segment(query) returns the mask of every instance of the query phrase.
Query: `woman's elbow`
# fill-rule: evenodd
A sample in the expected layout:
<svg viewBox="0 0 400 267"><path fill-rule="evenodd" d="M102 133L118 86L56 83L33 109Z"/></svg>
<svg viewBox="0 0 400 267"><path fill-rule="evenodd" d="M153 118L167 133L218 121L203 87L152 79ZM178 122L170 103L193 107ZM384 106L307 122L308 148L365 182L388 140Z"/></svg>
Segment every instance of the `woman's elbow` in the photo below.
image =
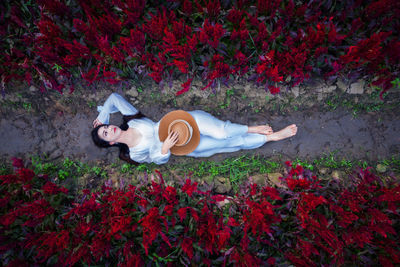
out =
<svg viewBox="0 0 400 267"><path fill-rule="evenodd" d="M113 101L115 101L120 97L121 97L118 93L114 92L108 97Z"/></svg>

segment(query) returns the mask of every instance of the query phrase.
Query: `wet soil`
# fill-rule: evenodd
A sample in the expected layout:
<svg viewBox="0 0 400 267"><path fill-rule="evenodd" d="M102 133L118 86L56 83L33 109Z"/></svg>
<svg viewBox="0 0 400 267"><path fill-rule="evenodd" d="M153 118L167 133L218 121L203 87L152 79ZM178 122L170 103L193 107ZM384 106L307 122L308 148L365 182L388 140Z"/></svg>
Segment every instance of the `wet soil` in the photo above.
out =
<svg viewBox="0 0 400 267"><path fill-rule="evenodd" d="M42 93L33 86L23 84L9 85L4 97L0 97L0 160L7 160L11 157L20 157L28 160L31 155L45 155L50 160L56 160L68 157L85 162L106 162L111 163L117 161L117 149L99 149L93 145L90 136L92 122L97 116L96 106L102 104L111 92L118 92L124 96L136 107L152 120L157 121L167 112L176 109L192 110L202 109L221 119L243 124L252 125L269 123L275 131L295 122L298 127L297 136L278 142L270 142L255 150L216 155L207 159L218 161L245 153L257 155L268 158L277 155L282 155L284 159L293 159L297 158L312 159L331 152L349 159L374 161L400 154L400 119L399 90L391 92L378 110L372 111L367 107L375 105L381 100L373 99L370 94L352 95L343 92L338 88L328 93L321 92L320 88L303 90L300 96L284 90L280 95L272 96L261 88L253 87L243 83L202 91L196 82L189 93L176 97L175 92L179 90L180 82L174 82L171 87L160 88L149 81L140 83L127 83L120 86L112 86L102 83L89 86L78 83L77 88L71 95L66 91L63 95L52 91ZM342 105L343 101L367 108L355 115L350 104L346 107ZM169 162L175 164L184 163L187 158L172 156ZM121 124L121 115L113 114L110 122L117 125ZM329 99L336 99L334 103Z"/></svg>

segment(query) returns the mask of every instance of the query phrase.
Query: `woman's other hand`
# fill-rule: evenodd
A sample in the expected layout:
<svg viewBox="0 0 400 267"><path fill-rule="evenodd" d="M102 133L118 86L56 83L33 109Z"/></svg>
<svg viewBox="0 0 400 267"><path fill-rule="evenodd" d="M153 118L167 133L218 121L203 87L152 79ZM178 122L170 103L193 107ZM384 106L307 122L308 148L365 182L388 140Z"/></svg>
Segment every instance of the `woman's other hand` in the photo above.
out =
<svg viewBox="0 0 400 267"><path fill-rule="evenodd" d="M176 132L174 132L172 131L165 140L162 146L162 154L167 154L170 149L171 148L176 144L179 138L179 134Z"/></svg>
<svg viewBox="0 0 400 267"><path fill-rule="evenodd" d="M103 124L101 121L96 118L93 122L93 128L95 128L100 125Z"/></svg>

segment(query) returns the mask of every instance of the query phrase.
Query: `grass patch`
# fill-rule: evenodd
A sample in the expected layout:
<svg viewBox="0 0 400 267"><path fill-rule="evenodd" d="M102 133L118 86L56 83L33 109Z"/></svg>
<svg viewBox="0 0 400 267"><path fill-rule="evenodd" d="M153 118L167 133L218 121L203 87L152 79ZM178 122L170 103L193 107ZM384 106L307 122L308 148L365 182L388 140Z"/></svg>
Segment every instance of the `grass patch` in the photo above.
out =
<svg viewBox="0 0 400 267"><path fill-rule="evenodd" d="M187 174L190 173L194 177L208 177L213 178L218 176L229 177L230 182L234 185L238 185L241 183L251 175L256 174L261 174L274 172L278 170L282 167L282 163L278 161L264 159L260 157L254 156L251 157L245 155L235 158L229 158L221 162L207 161L203 161L198 164L187 164L182 167L182 171Z"/></svg>
<svg viewBox="0 0 400 267"><path fill-rule="evenodd" d="M338 169L346 170L351 171L358 167L364 169L368 167L372 167L375 169L380 164L386 166L388 170L390 170L397 174L400 174L400 155L394 155L390 158L380 160L376 162L369 162L365 160L351 160L344 157L339 157L337 154L337 150L328 154L325 154L322 156L313 160L304 160L297 158L293 160L293 164L298 164L312 171L316 171L321 168Z"/></svg>
<svg viewBox="0 0 400 267"><path fill-rule="evenodd" d="M393 156L389 159L384 159L379 161L378 164L381 164L385 166L390 168L394 172L397 174L399 174L400 172L400 155L396 156Z"/></svg>
<svg viewBox="0 0 400 267"><path fill-rule="evenodd" d="M67 157L63 161L59 161L49 162L46 157L32 156L31 161L32 168L36 173L41 174L46 174L52 177L56 177L62 181L68 179L78 179L85 174L92 174L98 176L102 178L107 178L107 174L101 167L97 166L91 167L87 164L82 162L73 160Z"/></svg>
<svg viewBox="0 0 400 267"><path fill-rule="evenodd" d="M363 95L357 96L361 101L357 102L353 99L347 95L336 95L329 97L325 100L325 105L329 111L333 111L340 107L345 108L352 113L353 117L357 117L360 113L378 112L387 111L400 107L400 102L396 101L395 99L382 101L379 96L380 92L379 90L375 90L369 95ZM388 94L385 92L384 97Z"/></svg>

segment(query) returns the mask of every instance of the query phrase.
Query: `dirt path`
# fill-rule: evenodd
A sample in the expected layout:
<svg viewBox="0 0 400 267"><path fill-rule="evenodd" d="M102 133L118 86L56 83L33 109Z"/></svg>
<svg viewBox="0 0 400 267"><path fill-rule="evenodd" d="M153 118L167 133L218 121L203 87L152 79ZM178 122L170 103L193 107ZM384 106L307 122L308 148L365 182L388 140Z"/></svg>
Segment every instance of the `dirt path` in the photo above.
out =
<svg viewBox="0 0 400 267"><path fill-rule="evenodd" d="M211 109L210 113L224 120L228 119L234 122L251 125L269 123L274 130L278 130L289 124L294 123L298 124L298 134L294 137L284 141L268 143L261 148L252 151L249 153L270 157L277 154L281 154L286 158L293 159L297 157L311 159L333 151L337 151L337 155L352 159L361 159L376 160L400 154L400 113L395 110L388 112L377 112L369 114L359 114L356 118L347 110L338 108L334 111L325 112L312 108L284 115L271 115L265 112L253 113L237 110L240 103L228 110L223 110L217 115ZM90 137L91 123L97 115L95 106L77 102L61 105L59 101L51 99L41 99L33 104L32 108L39 107L40 112L32 112L24 108L15 109L3 103L0 110L0 158L5 159L14 156L27 158L31 155L47 154L50 159L59 159L69 157L87 162L102 160L113 162L117 156L117 149L99 149L93 145ZM155 101L152 105L139 105L142 112L155 121L159 120L165 113L176 108L170 105L158 105ZM234 153L214 155L210 160L219 160L248 152L236 152ZM119 115L112 115L110 122L119 125L121 120ZM169 162L176 163L182 162L186 158L172 156ZM202 107L187 104L182 107L188 110Z"/></svg>

